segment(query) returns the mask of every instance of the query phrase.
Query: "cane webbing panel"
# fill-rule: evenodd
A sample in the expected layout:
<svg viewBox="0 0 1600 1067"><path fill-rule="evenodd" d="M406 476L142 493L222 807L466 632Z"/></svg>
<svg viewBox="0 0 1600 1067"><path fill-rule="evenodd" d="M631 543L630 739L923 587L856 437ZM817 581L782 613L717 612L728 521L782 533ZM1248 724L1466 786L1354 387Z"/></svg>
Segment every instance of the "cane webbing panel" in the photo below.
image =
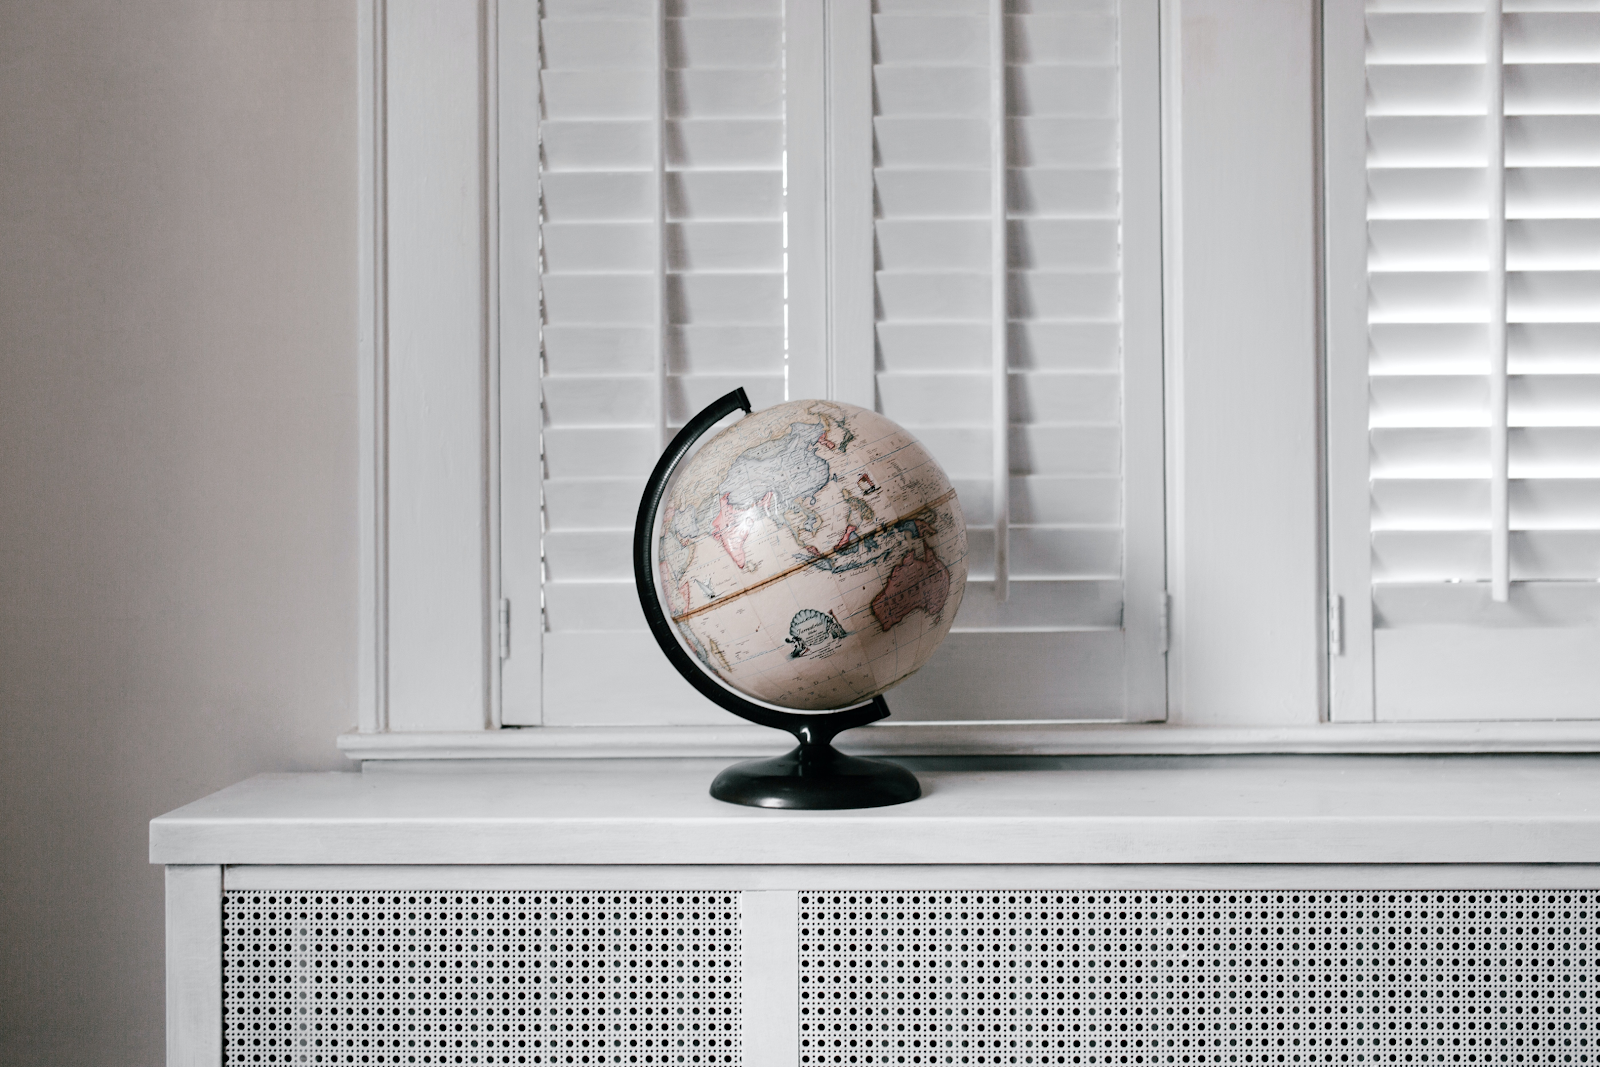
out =
<svg viewBox="0 0 1600 1067"><path fill-rule="evenodd" d="M1595 907L1600 895L1581 892L833 892L800 894L800 1064L1241 1064L1585 1064L1595 1062Z"/></svg>
<svg viewBox="0 0 1600 1067"><path fill-rule="evenodd" d="M723 892L303 892L230 891L224 894L223 1007L226 1064L441 1064L696 1065L737 1064L740 1060L739 895Z"/></svg>

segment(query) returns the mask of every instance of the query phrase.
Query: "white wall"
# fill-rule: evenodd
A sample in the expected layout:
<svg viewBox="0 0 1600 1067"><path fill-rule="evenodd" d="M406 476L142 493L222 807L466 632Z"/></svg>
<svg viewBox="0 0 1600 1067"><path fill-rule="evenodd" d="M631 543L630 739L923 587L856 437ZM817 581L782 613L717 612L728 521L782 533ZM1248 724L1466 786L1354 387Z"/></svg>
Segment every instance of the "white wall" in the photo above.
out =
<svg viewBox="0 0 1600 1067"><path fill-rule="evenodd" d="M161 872L145 863L148 818L260 770L348 769L332 739L355 721L355 26L352 0L53 0L0 4L0 835L0 1063L154 1065L162 1061Z"/></svg>

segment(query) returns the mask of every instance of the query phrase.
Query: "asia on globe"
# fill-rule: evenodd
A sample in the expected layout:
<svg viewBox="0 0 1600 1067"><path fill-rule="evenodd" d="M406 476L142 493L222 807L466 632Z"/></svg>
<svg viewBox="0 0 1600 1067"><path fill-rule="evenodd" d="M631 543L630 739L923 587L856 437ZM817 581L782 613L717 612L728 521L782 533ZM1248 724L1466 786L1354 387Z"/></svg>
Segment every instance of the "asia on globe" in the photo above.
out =
<svg viewBox="0 0 1600 1067"><path fill-rule="evenodd" d="M964 517L951 483L934 459L911 435L881 414L840 402L801 399L750 414L709 441L678 472L659 515L656 563L666 613L700 665L749 698L797 711L824 711L856 706L893 686L924 664L950 629L965 590L967 545Z"/></svg>

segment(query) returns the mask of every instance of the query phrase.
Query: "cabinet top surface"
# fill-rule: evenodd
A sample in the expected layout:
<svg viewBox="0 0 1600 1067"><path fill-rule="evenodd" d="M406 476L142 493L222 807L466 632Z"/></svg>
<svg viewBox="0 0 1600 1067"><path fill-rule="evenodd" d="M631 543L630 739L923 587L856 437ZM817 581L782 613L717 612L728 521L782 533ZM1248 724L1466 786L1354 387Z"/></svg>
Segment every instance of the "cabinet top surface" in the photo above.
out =
<svg viewBox="0 0 1600 1067"><path fill-rule="evenodd" d="M900 761L917 771L925 796L904 806L848 811L787 811L746 808L714 801L706 789L727 760L555 760L491 769L258 775L152 821L150 861L169 864L649 864L1600 863L1600 756L1388 757L1342 756L1244 756L1240 757L1082 757Z"/></svg>

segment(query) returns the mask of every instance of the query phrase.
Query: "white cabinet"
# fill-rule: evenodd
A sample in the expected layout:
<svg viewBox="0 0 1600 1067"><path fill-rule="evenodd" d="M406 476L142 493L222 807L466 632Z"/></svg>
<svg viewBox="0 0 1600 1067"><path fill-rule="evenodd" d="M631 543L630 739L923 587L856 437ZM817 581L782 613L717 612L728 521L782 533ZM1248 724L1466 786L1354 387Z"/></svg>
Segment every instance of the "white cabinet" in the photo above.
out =
<svg viewBox="0 0 1600 1067"><path fill-rule="evenodd" d="M551 761L482 769L259 776L154 821L150 858L168 866L169 1064L936 1064L1595 1063L1600 865L1600 763L1585 757L1147 757L917 763L927 796L902 807L850 812L775 812L721 805L704 792L721 761Z"/></svg>

